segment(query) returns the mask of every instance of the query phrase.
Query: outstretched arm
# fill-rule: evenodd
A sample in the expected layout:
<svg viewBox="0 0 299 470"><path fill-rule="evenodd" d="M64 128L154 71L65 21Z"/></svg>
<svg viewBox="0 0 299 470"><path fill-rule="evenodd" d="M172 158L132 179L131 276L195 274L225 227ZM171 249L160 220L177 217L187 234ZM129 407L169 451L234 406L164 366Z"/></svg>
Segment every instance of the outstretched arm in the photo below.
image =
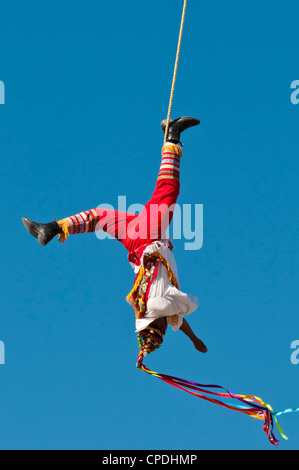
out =
<svg viewBox="0 0 299 470"><path fill-rule="evenodd" d="M189 339L193 342L195 349L196 349L201 352L206 353L208 350L204 343L195 335L187 321L186 321L184 317L183 321L182 326L181 324L180 330L187 335Z"/></svg>

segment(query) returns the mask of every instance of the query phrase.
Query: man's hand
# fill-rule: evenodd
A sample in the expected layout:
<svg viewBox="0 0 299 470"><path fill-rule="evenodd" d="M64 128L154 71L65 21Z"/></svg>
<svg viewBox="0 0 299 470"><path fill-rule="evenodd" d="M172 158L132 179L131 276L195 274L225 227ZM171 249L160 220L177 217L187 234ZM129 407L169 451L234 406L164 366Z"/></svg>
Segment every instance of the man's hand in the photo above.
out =
<svg viewBox="0 0 299 470"><path fill-rule="evenodd" d="M198 338L197 339L193 341L193 342L195 349L203 353L206 353L208 350L204 343Z"/></svg>

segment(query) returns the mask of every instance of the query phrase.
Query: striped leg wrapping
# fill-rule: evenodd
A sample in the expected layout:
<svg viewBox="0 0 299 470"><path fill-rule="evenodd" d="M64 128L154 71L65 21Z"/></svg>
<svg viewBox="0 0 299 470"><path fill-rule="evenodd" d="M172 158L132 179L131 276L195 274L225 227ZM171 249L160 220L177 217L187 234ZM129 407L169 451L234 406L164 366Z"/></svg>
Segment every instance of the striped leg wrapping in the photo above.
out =
<svg viewBox="0 0 299 470"><path fill-rule="evenodd" d="M180 159L182 156L182 151L180 147L176 145L172 144L173 145L165 144L162 149L162 160L158 177L158 180L165 179L171 179L179 181L180 171Z"/></svg>
<svg viewBox="0 0 299 470"><path fill-rule="evenodd" d="M70 227L69 232L70 234L74 234L94 232L96 230L96 226L98 221L97 213L95 209L85 211L73 216L69 217L65 219L68 223Z"/></svg>

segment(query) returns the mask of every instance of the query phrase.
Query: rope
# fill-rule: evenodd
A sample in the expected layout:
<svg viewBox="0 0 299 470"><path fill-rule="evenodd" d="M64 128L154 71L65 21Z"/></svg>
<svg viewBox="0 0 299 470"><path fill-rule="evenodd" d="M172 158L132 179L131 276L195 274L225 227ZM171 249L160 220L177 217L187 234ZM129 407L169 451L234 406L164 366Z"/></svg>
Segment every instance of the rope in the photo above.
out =
<svg viewBox="0 0 299 470"><path fill-rule="evenodd" d="M169 128L171 112L172 108L174 92L176 81L178 66L180 54L183 33L185 18L187 4L187 0L184 0L184 3L182 15L180 30L178 44L176 58L174 71L172 84L170 98L168 112L166 125L164 143L165 144L167 140Z"/></svg>

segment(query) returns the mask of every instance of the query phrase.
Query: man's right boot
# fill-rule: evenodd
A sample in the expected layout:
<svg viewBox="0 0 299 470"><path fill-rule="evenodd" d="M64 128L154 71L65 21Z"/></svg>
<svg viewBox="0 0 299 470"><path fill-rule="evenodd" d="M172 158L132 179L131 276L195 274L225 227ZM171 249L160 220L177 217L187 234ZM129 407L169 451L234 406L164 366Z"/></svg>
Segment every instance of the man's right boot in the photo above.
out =
<svg viewBox="0 0 299 470"><path fill-rule="evenodd" d="M54 237L62 232L61 228L56 221L51 222L46 224L40 223L35 222L23 216L22 220L26 228L31 235L38 239L39 243L44 246L48 244Z"/></svg>

